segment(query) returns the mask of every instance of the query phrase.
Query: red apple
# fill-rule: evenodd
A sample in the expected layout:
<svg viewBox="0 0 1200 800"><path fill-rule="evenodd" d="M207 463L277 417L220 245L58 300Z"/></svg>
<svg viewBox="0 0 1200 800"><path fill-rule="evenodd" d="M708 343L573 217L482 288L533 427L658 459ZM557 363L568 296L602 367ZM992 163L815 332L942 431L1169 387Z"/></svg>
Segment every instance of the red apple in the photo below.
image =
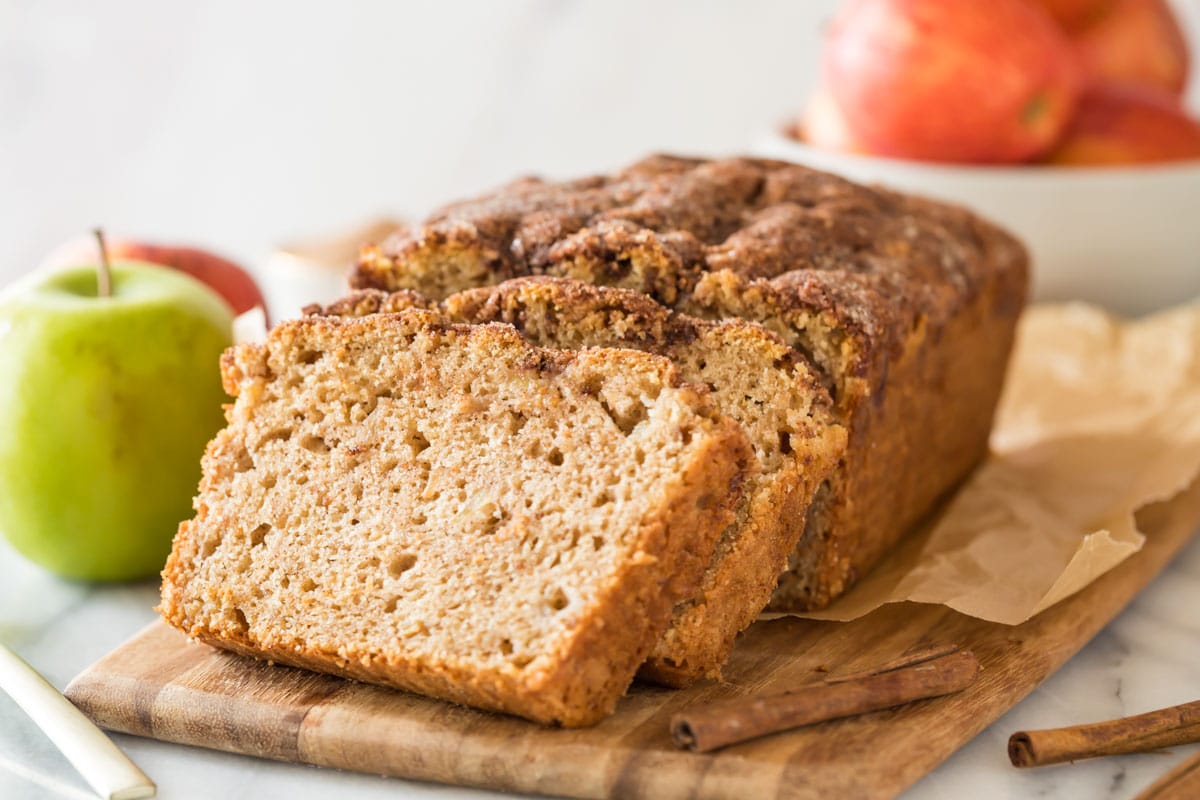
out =
<svg viewBox="0 0 1200 800"><path fill-rule="evenodd" d="M853 0L835 19L825 48L824 67L830 89L854 137L870 152L896 157L949 162L1015 162L1033 157L1049 148L1067 125L1078 95L1079 74L1069 40L1042 9L1018 0Z"/></svg>
<svg viewBox="0 0 1200 800"><path fill-rule="evenodd" d="M1065 30L1069 33L1078 31L1106 12L1114 0L1030 0L1035 4L1040 6Z"/></svg>
<svg viewBox="0 0 1200 800"><path fill-rule="evenodd" d="M1094 86L1084 94L1077 113L1060 143L1047 157L1048 162L1061 165L1110 165L1200 159L1200 123L1188 117L1174 96L1162 90L1148 87L1110 84Z"/></svg>
<svg viewBox="0 0 1200 800"><path fill-rule="evenodd" d="M262 293L252 277L239 265L218 255L194 247L151 244L129 239L110 238L106 240L109 258L142 261L173 268L190 275L211 287L231 305L237 315L258 306L266 307ZM97 258L95 240L81 238L66 243L55 250L42 262L42 267L52 269L93 264Z"/></svg>
<svg viewBox="0 0 1200 800"><path fill-rule="evenodd" d="M1171 9L1164 0L1111 0L1107 9L1074 35L1077 51L1088 78L1094 81L1134 83L1157 87L1181 95L1186 84L1189 68L1189 54L1186 40Z"/></svg>
<svg viewBox="0 0 1200 800"><path fill-rule="evenodd" d="M817 88L806 107L800 127L799 132L805 142L822 149L845 152L865 152L864 148L857 142L848 127L842 113L826 87L822 86Z"/></svg>

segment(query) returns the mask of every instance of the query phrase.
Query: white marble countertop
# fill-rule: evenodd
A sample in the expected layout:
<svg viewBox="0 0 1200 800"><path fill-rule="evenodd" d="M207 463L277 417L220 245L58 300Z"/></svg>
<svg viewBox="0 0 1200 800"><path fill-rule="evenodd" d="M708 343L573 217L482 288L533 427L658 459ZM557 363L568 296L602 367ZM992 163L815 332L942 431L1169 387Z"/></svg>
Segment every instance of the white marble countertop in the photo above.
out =
<svg viewBox="0 0 1200 800"><path fill-rule="evenodd" d="M525 0L400 4L374 0L343 4L224 0L197 4L119 0L99 6L63 0L0 0L0 262L0 286L29 270L51 247L102 222L114 233L203 243L255 265L279 241L340 229L380 213L414 215L438 203L532 171L564 175L611 167L654 150L729 154L743 149L769 126L795 112L814 83L818 32L837 0L760 0L754 3ZM907 798L1129 798L1196 748L1022 772L1009 767L1004 748L1008 733L1130 714L1200 698L1200 542L1194 544L1086 649L1032 695L909 791ZM0 637L59 687L152 619L157 589L151 584L97 588L61 582L23 561L0 541ZM489 793L282 764L119 736L116 741L158 782L161 798L288 798L471 797ZM79 778L6 697L0 696L0 799L90 797ZM1200 40L1200 4L1178 0L1193 41ZM1200 81L1192 81L1190 105L1200 108Z"/></svg>

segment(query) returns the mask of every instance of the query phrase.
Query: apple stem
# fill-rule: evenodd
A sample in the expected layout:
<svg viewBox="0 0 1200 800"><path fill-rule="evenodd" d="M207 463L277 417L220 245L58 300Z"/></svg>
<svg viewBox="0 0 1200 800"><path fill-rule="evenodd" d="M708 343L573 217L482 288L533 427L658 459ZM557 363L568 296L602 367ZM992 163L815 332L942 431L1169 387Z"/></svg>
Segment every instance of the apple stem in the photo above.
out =
<svg viewBox="0 0 1200 800"><path fill-rule="evenodd" d="M95 228L94 234L97 241L100 255L98 270L98 297L110 297L112 293L111 276L111 266L103 232L101 228Z"/></svg>

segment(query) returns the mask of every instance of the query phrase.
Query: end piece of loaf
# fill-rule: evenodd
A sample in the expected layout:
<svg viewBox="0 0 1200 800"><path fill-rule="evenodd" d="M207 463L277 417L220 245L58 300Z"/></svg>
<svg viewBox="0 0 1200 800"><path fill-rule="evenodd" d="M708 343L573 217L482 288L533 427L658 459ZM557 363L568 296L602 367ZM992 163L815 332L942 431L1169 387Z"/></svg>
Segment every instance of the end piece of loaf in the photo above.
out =
<svg viewBox="0 0 1200 800"><path fill-rule="evenodd" d="M754 457L740 428L717 413L704 390L683 383L667 359L629 350L560 351L533 347L507 325L451 325L436 313L414 310L359 318L311 317L279 325L264 344L233 347L221 363L227 390L236 397L225 428L206 450L195 518L182 524L163 574L161 613L168 622L203 642L272 661L344 675L549 723L586 726L608 714L662 634L677 603L694 592L738 500Z"/></svg>
<svg viewBox="0 0 1200 800"><path fill-rule="evenodd" d="M815 492L842 455L846 431L834 420L831 400L810 361L760 326L743 320L705 321L669 310L644 294L628 290L598 287L572 279L538 277L518 279L450 296L439 306L449 318L466 323L508 322L536 345L558 348L625 347L669 357L686 381L708 386L720 411L742 426L754 448L760 469L750 477L735 522L723 532L697 593L676 606L672 623L640 671L641 677L672 686L684 686L704 677L717 677L738 633L750 625L767 603L805 528L805 515ZM315 313L355 315L405 307L430 307L431 301L413 292L386 293L364 290Z"/></svg>

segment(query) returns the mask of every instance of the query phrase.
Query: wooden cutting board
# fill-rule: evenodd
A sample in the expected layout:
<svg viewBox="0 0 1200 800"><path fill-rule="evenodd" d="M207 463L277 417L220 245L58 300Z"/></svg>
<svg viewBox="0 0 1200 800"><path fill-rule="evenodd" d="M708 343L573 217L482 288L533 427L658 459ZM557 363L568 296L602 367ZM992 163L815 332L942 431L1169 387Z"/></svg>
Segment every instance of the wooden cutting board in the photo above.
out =
<svg viewBox="0 0 1200 800"><path fill-rule="evenodd" d="M1144 549L1075 596L1017 627L985 623L939 606L895 605L851 623L829 623L786 618L758 622L740 639L722 681L679 692L639 685L632 688L613 718L586 730L546 729L521 720L480 712L412 695L238 657L195 644L161 622L152 625L78 676L67 689L68 697L103 727L136 735L276 759L462 785L582 798L892 798L932 769L1036 687L1083 646L1143 588L1188 541L1200 522L1200 483L1172 501L1148 508L1138 517L1148 537ZM921 643L957 643L973 649L985 669L976 683L963 693L856 718L822 724L703 755L675 750L668 736L668 717L688 705L755 692L779 692L813 680L821 669L846 670L872 666Z"/></svg>

